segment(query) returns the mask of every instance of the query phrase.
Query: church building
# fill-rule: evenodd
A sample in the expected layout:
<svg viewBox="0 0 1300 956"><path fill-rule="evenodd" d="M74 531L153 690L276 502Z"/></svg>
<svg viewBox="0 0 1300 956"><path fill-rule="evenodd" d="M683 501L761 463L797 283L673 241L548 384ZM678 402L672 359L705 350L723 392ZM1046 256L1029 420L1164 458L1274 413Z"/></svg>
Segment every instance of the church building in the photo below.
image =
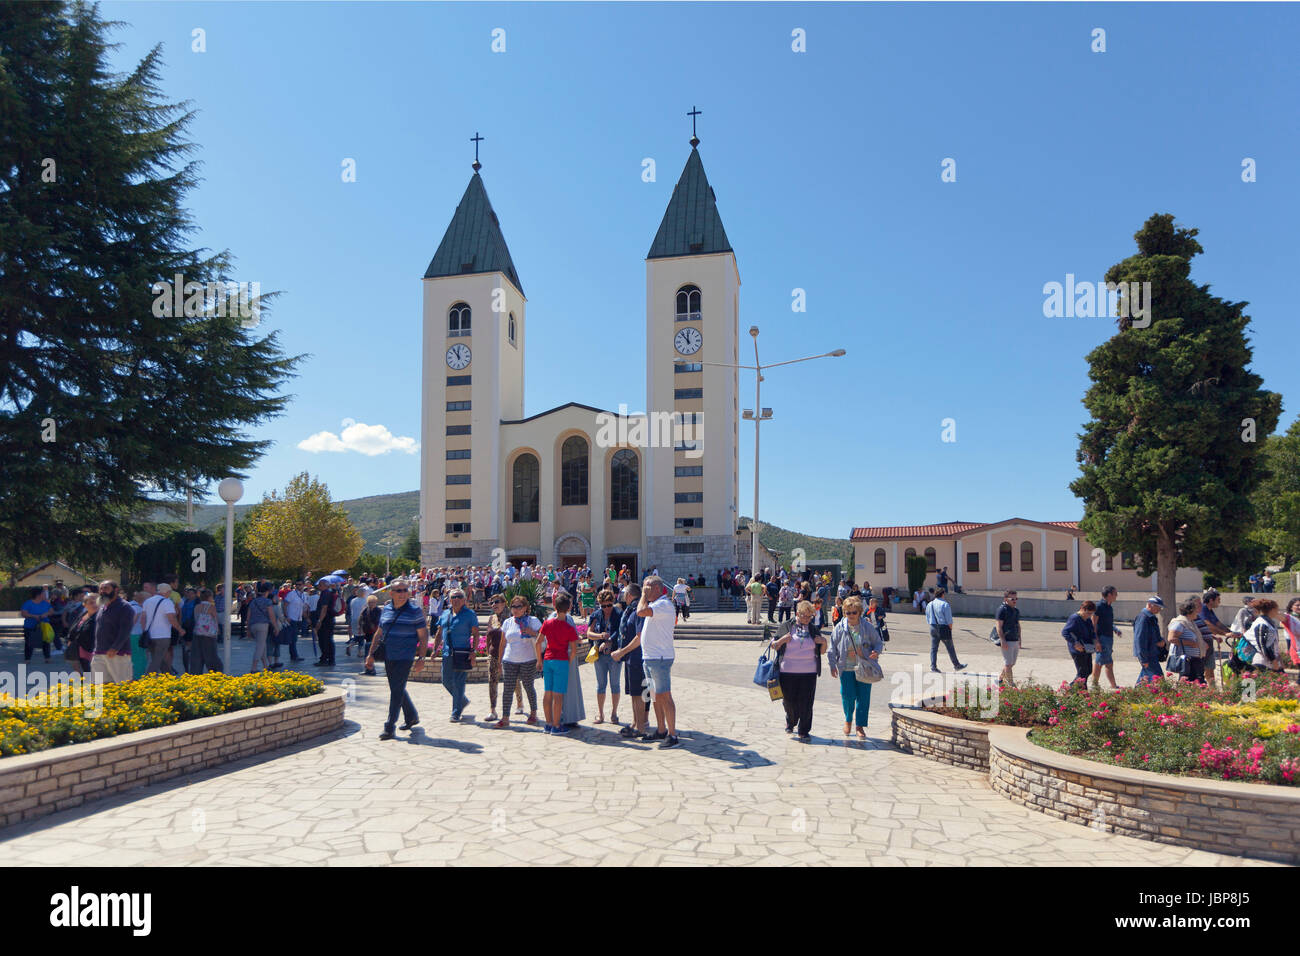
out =
<svg viewBox="0 0 1300 956"><path fill-rule="evenodd" d="M691 151L646 256L646 411L625 415L576 401L527 415L523 402L528 324L525 292L475 159L473 175L424 276L421 472L421 552L425 565L487 565L503 556L511 564L588 565L600 572L607 564L626 565L639 577L656 567L667 579L703 571L711 582L717 568L749 563L738 551L738 371L733 367L738 361L738 268L693 136Z"/></svg>

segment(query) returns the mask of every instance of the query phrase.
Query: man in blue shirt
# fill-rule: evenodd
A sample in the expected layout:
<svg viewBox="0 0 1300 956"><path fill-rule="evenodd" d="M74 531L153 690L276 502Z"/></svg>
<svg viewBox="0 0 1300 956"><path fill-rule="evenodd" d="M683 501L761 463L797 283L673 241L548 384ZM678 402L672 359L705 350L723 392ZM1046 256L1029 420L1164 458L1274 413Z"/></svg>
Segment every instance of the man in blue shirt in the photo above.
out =
<svg viewBox="0 0 1300 956"><path fill-rule="evenodd" d="M479 633L476 613L467 607L464 591L456 587L449 595L450 608L443 611L437 620L434 633L434 653L441 653L441 682L452 697L451 722L459 722L464 707L470 703L465 693L466 680L474 660L474 644L478 641ZM458 670L454 665L456 651L461 652L462 661L467 655L470 667Z"/></svg>
<svg viewBox="0 0 1300 956"><path fill-rule="evenodd" d="M944 644L955 671L961 671L967 666L959 662L955 650L952 634L953 619L950 605L945 601L946 589L938 588L933 599L927 606L925 614L930 627L931 640L930 655L930 668L932 673L940 673L937 664L937 653L940 642Z"/></svg>
<svg viewBox="0 0 1300 956"><path fill-rule="evenodd" d="M24 660L29 662L37 645L42 648L45 660L49 660L51 656L51 645L43 640L40 628L41 623L48 622L53 613L52 607L46 597L46 593L44 587L32 587L29 593L29 599L21 605L20 614L23 621L24 639Z"/></svg>
<svg viewBox="0 0 1300 956"><path fill-rule="evenodd" d="M1113 690L1118 690L1113 667L1113 647L1116 630L1112 605L1117 596L1117 589L1110 584L1102 588L1101 602L1097 604L1094 619L1097 641L1097 648L1091 675L1091 689L1100 691L1100 678L1103 668Z"/></svg>
<svg viewBox="0 0 1300 956"><path fill-rule="evenodd" d="M1162 638L1159 612L1164 606L1161 598L1155 596L1148 598L1144 609L1133 622L1134 634L1133 642L1134 654L1141 666L1138 682L1140 684L1152 678L1163 679L1163 671L1159 662L1159 649L1165 646L1165 642Z"/></svg>

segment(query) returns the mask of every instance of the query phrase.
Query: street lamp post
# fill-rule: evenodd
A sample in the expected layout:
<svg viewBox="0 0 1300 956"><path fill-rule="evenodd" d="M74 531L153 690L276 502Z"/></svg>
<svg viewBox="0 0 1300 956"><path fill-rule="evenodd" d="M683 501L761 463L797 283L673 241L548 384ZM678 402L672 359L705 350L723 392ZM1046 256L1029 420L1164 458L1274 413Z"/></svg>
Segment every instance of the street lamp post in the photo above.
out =
<svg viewBox="0 0 1300 956"><path fill-rule="evenodd" d="M224 652L224 669L227 674L231 674L231 622L233 602L233 548L234 526L234 506L242 497L244 489L242 484L238 479L231 477L221 481L218 487L218 494L227 505L224 566L225 607L223 616Z"/></svg>
<svg viewBox="0 0 1300 956"><path fill-rule="evenodd" d="M754 512L751 521L751 580L759 571L759 481L760 427L761 421L772 419L772 410L761 406L761 384L764 379L763 370L775 367L803 362L825 357L843 357L847 350L839 349L817 355L763 365L759 360L757 341L759 330L757 326L750 326L749 333L754 340L755 362L754 366L725 363L705 362L700 364L718 367L755 370L756 374L755 404L753 409L744 409L742 417L746 420L753 419L755 426L754 470ZM684 364L685 359L676 359L674 364Z"/></svg>

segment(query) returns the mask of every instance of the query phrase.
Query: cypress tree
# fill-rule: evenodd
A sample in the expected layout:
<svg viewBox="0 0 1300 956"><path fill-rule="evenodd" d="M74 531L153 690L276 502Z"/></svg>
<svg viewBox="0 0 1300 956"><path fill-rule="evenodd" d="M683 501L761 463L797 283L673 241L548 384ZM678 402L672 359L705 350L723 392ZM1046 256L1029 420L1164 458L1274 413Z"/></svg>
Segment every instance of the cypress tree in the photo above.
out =
<svg viewBox="0 0 1300 956"><path fill-rule="evenodd" d="M1263 478L1262 441L1277 427L1282 397L1262 389L1262 379L1248 369L1252 354L1247 338L1246 302L1226 302L1190 280L1191 259L1203 251L1195 230L1176 226L1172 214L1153 215L1135 235L1139 251L1108 269L1107 283L1150 282L1149 313L1140 323L1129 317L1118 319L1119 332L1087 355L1091 383L1082 401L1090 414L1076 455L1082 474L1069 487L1086 504L1081 526L1090 541L1107 552L1132 551L1140 573L1158 572L1158 591L1165 604L1165 622L1175 613L1175 574L1178 566L1223 571L1244 543L1254 518L1250 497Z"/></svg>

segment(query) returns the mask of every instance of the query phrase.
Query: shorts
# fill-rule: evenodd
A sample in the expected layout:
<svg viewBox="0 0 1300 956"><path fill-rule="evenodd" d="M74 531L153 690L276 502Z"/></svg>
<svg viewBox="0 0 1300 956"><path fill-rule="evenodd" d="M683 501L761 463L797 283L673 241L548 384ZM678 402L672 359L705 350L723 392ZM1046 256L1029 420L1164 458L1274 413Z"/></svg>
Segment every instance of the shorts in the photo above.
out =
<svg viewBox="0 0 1300 956"><path fill-rule="evenodd" d="M624 692L630 696L634 695L640 697L645 689L645 675L643 667L643 661L639 653L627 656L624 660Z"/></svg>
<svg viewBox="0 0 1300 956"><path fill-rule="evenodd" d="M1020 641L1008 641L1004 640L1001 646L1001 650L1005 666L1010 667L1014 666L1018 658L1020 647Z"/></svg>
<svg viewBox="0 0 1300 956"><path fill-rule="evenodd" d="M650 688L652 696L671 692L671 670L673 663L673 659L655 659L651 660L643 660L644 669L650 681Z"/></svg>
<svg viewBox="0 0 1300 956"><path fill-rule="evenodd" d="M1099 638L1098 643L1098 648L1095 654L1094 659L1095 664L1105 666L1113 664L1113 646L1114 640L1112 636L1111 638Z"/></svg>
<svg viewBox="0 0 1300 956"><path fill-rule="evenodd" d="M566 660L545 660L543 666L543 679L544 691L562 694L567 692L570 662Z"/></svg>

